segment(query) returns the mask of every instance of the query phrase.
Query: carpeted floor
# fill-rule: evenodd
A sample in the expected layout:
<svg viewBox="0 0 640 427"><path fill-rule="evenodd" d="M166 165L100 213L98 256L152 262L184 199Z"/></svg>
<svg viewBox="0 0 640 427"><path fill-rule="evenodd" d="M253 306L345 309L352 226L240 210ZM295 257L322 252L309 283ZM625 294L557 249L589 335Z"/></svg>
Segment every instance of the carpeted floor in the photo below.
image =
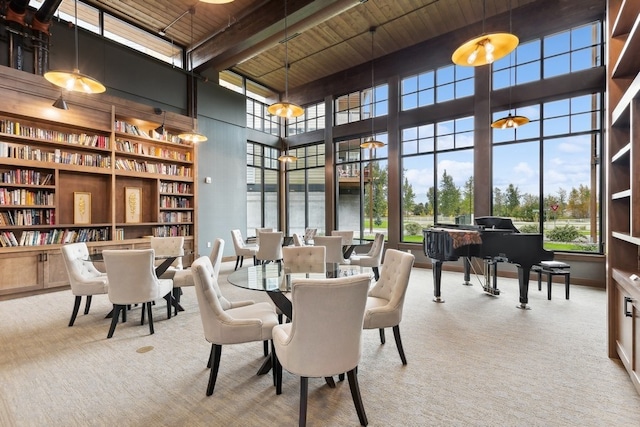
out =
<svg viewBox="0 0 640 427"><path fill-rule="evenodd" d="M402 367L390 329L385 346L380 345L377 331L364 331L363 355L358 376L370 426L614 426L640 423L640 399L621 364L606 357L606 296L603 290L573 286L571 300L564 300L563 284L554 285L554 300L547 301L545 292L531 286L529 312L516 309L518 294L516 280L500 279L501 296L494 298L483 293L477 283L471 287L461 286L461 274L443 272L443 304L433 304L431 270L414 269L407 295L401 331L409 364ZM71 329L67 325L74 299L68 291L0 302L0 426L101 426L105 425L204 426L292 426L297 424L299 379L285 372L282 396L276 396L271 376L255 376L263 359L261 342L223 347L221 366L214 396L204 396L209 372L206 367L210 346L204 339L194 291L186 288L182 301L186 311L167 321L164 301L154 307L155 335L148 335L148 326L139 326L139 308L132 311L126 324L119 324L112 339L106 340L110 320L103 318L110 308L107 296L95 297L90 315L80 315ZM346 381L330 390L322 379L309 380L309 426L355 426L359 424ZM225 277L233 268L233 262L223 264L220 281L223 293L230 299L269 300L266 295L229 286ZM154 346L150 352L136 352L146 346Z"/></svg>

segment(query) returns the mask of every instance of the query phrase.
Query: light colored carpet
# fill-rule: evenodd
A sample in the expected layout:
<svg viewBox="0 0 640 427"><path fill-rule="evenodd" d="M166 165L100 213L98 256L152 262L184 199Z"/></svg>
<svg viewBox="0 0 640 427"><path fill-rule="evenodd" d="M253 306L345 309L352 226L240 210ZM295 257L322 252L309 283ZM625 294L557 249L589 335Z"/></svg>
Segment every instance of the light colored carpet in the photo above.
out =
<svg viewBox="0 0 640 427"><path fill-rule="evenodd" d="M370 426L601 426L624 425L640 421L640 400L621 364L606 357L606 296L603 290L573 286L571 300L564 300L563 285L554 285L554 299L547 302L545 289L539 293L533 282L530 292L531 311L516 310L518 295L516 280L500 278L501 297L486 296L477 284L470 288L461 285L461 274L443 272L443 304L433 304L431 270L414 269L409 287L401 330L409 365L402 367L390 329L387 333L387 344L381 347L377 330L364 331L363 356L359 369L360 386ZM70 290L0 302L0 426L72 426L133 425L176 426L224 425L229 426L292 426L297 424L299 380L285 372L282 396L276 396L271 376L255 376L263 359L261 342L223 347L221 366L214 396L205 397L208 374L206 364L211 346L205 341L193 289L186 289L182 301L186 311L167 321L164 301L155 306L155 335L148 335L148 326L139 326L139 309L131 310L127 324L119 324L112 339L107 340L109 303L107 296L95 297L90 315L79 314L74 327L67 327L73 301ZM330 390L321 378L310 381L308 419L310 426L352 426L359 425L346 380ZM225 281L233 265L225 262L220 279L223 293L230 299L269 300L265 294L236 288ZM141 354L135 350L152 345L154 350Z"/></svg>

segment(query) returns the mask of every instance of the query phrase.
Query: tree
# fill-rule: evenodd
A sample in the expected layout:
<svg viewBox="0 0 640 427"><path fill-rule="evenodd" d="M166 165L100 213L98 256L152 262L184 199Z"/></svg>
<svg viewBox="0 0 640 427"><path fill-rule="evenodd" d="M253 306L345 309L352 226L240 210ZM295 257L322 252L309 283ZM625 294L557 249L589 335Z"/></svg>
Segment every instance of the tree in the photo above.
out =
<svg viewBox="0 0 640 427"><path fill-rule="evenodd" d="M413 190L412 185L409 183L407 178L405 176L403 187L403 211L405 215L411 213L413 213L415 204L415 194Z"/></svg>
<svg viewBox="0 0 640 427"><path fill-rule="evenodd" d="M522 196L523 203L518 210L519 217L526 221L534 221L538 218L539 204L539 197L530 194L526 194Z"/></svg>
<svg viewBox="0 0 640 427"><path fill-rule="evenodd" d="M427 201L425 205L425 213L428 215L433 215L435 210L435 190L433 186L431 186L428 190L426 195L427 199Z"/></svg>
<svg viewBox="0 0 640 427"><path fill-rule="evenodd" d="M505 212L506 216L515 216L517 213L517 209L520 204L520 194L518 188L513 185L514 184L509 184L505 192Z"/></svg>
<svg viewBox="0 0 640 427"><path fill-rule="evenodd" d="M574 188L570 191L568 200L567 207L570 213L571 217L576 218L589 218L590 206L590 188L581 184L577 189Z"/></svg>
<svg viewBox="0 0 640 427"><path fill-rule="evenodd" d="M473 176L470 176L464 185L462 193L462 199L460 205L460 212L466 214L470 214L473 212L474 194L474 181Z"/></svg>
<svg viewBox="0 0 640 427"><path fill-rule="evenodd" d="M379 162L373 161L366 168L370 168L372 180L368 185L365 185L365 217L369 217L370 213L374 217L371 218L376 225L382 224L382 217L387 215L387 170L381 168ZM368 193L373 186L373 201L372 210L370 204L371 198L371 194ZM370 229L373 227L370 223Z"/></svg>
<svg viewBox="0 0 640 427"><path fill-rule="evenodd" d="M453 178L447 174L445 169L443 174L438 195L438 206L439 204L438 214L444 216L453 216L459 214L460 204L460 191L453 181Z"/></svg>
<svg viewBox="0 0 640 427"><path fill-rule="evenodd" d="M494 190L493 211L495 216L503 216L505 215L504 208L505 203L504 196L502 192L499 187L495 187Z"/></svg>
<svg viewBox="0 0 640 427"><path fill-rule="evenodd" d="M416 204L415 203L413 210L413 214L417 216L422 216L426 215L425 205L421 202L420 202Z"/></svg>

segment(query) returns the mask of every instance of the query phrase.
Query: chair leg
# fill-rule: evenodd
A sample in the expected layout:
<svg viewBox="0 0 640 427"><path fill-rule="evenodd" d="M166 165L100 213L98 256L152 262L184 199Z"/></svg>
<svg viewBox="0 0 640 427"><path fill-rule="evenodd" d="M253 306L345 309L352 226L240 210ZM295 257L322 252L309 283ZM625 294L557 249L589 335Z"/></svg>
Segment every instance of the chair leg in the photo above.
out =
<svg viewBox="0 0 640 427"><path fill-rule="evenodd" d="M211 396L213 393L217 377L219 367L221 352L221 345L212 344L212 353L211 353L213 357L209 380L206 393L207 396Z"/></svg>
<svg viewBox="0 0 640 427"><path fill-rule="evenodd" d="M240 256L240 268L242 268L244 259L244 256Z"/></svg>
<svg viewBox="0 0 640 427"><path fill-rule="evenodd" d="M267 357L269 354L269 342L268 340L264 340L263 343L263 353L264 357Z"/></svg>
<svg viewBox="0 0 640 427"><path fill-rule="evenodd" d="M89 294L86 298L84 313L84 315L87 315L89 312L91 304L92 298L91 294L90 296Z"/></svg>
<svg viewBox="0 0 640 427"><path fill-rule="evenodd" d="M274 345L272 341L272 362L273 370L275 377L276 394L279 395L282 393L282 366L279 361L276 354Z"/></svg>
<svg viewBox="0 0 640 427"><path fill-rule="evenodd" d="M404 365L408 364L407 363L406 359L401 340L399 325L397 325L393 327L393 331L395 339L396 345L398 349L403 366Z"/></svg>
<svg viewBox="0 0 640 427"><path fill-rule="evenodd" d="M327 385L331 388L335 388L336 387L335 382L333 378L334 377L325 377L325 381Z"/></svg>
<svg viewBox="0 0 640 427"><path fill-rule="evenodd" d="M542 281L541 277L542 273L539 271L537 271L537 279L538 287L538 291L541 291L541 281Z"/></svg>
<svg viewBox="0 0 640 427"><path fill-rule="evenodd" d="M152 310L152 303L147 301L146 306L148 314L149 324L150 335L153 335L154 333L153 319ZM144 310L144 304L143 306L143 312Z"/></svg>
<svg viewBox="0 0 640 427"><path fill-rule="evenodd" d="M113 307L113 314L110 328L107 337L108 339L112 337L119 319L119 314L122 310L123 314L123 319L125 311L126 313L125 306L121 305L118 305L114 304Z"/></svg>
<svg viewBox="0 0 640 427"><path fill-rule="evenodd" d="M141 326L144 325L145 313L145 312L147 308L147 304L145 303L143 303L141 313Z"/></svg>
<svg viewBox="0 0 640 427"><path fill-rule="evenodd" d="M552 286L552 279L553 275L550 273L548 273L547 284L547 296L548 300L551 300Z"/></svg>
<svg viewBox="0 0 640 427"><path fill-rule="evenodd" d="M357 379L357 369L355 368L347 372L347 375L352 396L361 426L367 426L368 422L364 408L361 396Z"/></svg>
<svg viewBox="0 0 640 427"><path fill-rule="evenodd" d="M300 377L300 396L299 419L299 426L302 427L306 426L307 405L308 389L308 377Z"/></svg>
<svg viewBox="0 0 640 427"><path fill-rule="evenodd" d="M345 375L344 373L341 373L338 375L339 381L344 381Z"/></svg>
<svg viewBox="0 0 640 427"><path fill-rule="evenodd" d="M81 296L75 296L74 305L71 317L68 325L69 327L73 326L74 323L80 306L81 300Z"/></svg>
<svg viewBox="0 0 640 427"><path fill-rule="evenodd" d="M568 300L570 296L570 274L565 274L565 299L567 299Z"/></svg>
<svg viewBox="0 0 640 427"><path fill-rule="evenodd" d="M240 256L237 256L236 265L235 263L234 271L236 271L238 267L240 260Z"/></svg>
<svg viewBox="0 0 640 427"><path fill-rule="evenodd" d="M171 290L165 297L165 298L167 302L167 315L168 319L171 319L171 314L172 310L171 309L174 301L173 298L173 294Z"/></svg>
<svg viewBox="0 0 640 427"><path fill-rule="evenodd" d="M214 345L212 345L211 348L207 364L207 368L211 368L212 364L212 362L214 355Z"/></svg>
<svg viewBox="0 0 640 427"><path fill-rule="evenodd" d="M381 344L385 344L386 343L385 334L384 328L380 328L379 331Z"/></svg>
<svg viewBox="0 0 640 427"><path fill-rule="evenodd" d="M373 267L372 269L374 273L374 277L377 282L379 279L379 268L377 267Z"/></svg>
<svg viewBox="0 0 640 427"><path fill-rule="evenodd" d="M181 288L179 287L177 288L173 288L173 289L172 293L175 304L174 305L174 316L177 316L178 312L178 306L180 302Z"/></svg>

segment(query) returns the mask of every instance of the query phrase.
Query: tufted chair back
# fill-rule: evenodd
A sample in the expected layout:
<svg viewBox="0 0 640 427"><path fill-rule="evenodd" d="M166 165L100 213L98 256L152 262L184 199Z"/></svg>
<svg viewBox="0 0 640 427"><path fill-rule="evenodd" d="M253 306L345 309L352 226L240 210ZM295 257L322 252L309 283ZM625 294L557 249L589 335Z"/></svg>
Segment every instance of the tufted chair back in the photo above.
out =
<svg viewBox="0 0 640 427"><path fill-rule="evenodd" d="M164 278L172 278L176 270L183 270L182 256L184 256L184 236L176 236L174 237L151 237L151 249L153 249L156 257L169 256L175 256L177 257L170 267L161 277ZM154 261L156 266L157 265L161 264L163 260L159 259Z"/></svg>
<svg viewBox="0 0 640 427"><path fill-rule="evenodd" d="M332 236L341 236L342 238L342 245L351 245L353 241L353 239L354 231L334 230L330 232Z"/></svg>
<svg viewBox="0 0 640 427"><path fill-rule="evenodd" d="M264 232L273 232L273 228L256 228L256 244L259 245L260 243L260 234Z"/></svg>
<svg viewBox="0 0 640 427"><path fill-rule="evenodd" d="M260 242L256 256L259 261L277 261L282 260L282 250L283 232L260 232Z"/></svg>
<svg viewBox="0 0 640 427"><path fill-rule="evenodd" d="M82 295L103 294L107 293L108 282L106 274L96 269L93 263L89 258L89 253L87 245L83 242L79 243L64 244L61 248L62 255L69 279L72 292L75 295Z"/></svg>
<svg viewBox="0 0 640 427"><path fill-rule="evenodd" d="M286 273L325 273L326 265L326 248L323 246L295 246L291 247L286 247L282 248L283 256L283 262Z"/></svg>
<svg viewBox="0 0 640 427"><path fill-rule="evenodd" d="M326 247L326 263L334 263L343 264L347 261L343 258L342 243L342 236L316 236L314 239L314 246L322 246Z"/></svg>

